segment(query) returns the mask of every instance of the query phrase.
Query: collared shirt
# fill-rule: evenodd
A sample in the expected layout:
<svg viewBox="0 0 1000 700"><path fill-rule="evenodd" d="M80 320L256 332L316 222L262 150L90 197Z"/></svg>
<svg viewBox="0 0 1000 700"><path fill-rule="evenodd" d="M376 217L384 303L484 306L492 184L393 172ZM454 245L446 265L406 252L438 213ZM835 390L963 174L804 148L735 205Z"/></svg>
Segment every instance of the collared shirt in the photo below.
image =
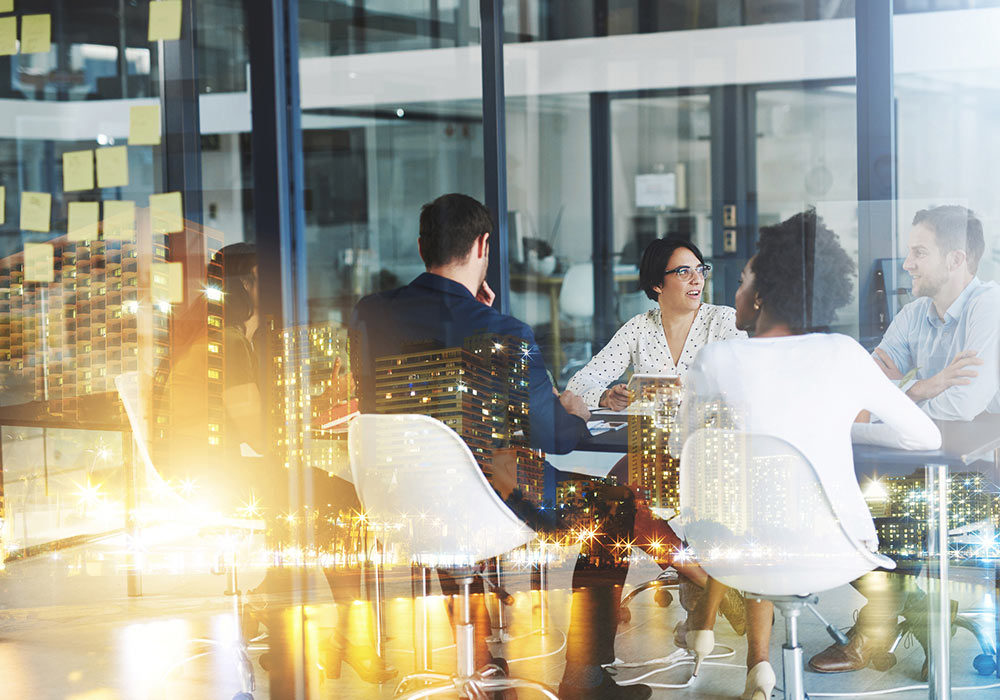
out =
<svg viewBox="0 0 1000 700"><path fill-rule="evenodd" d="M730 307L702 303L689 331L679 358L675 363L665 336L659 307L633 317L622 326L603 349L583 368L575 374L567 385L567 389L582 396L590 407L598 406L600 398L610 383L620 378L630 365L635 373L666 373L677 374L683 382L700 349L710 342L735 338L747 338L746 333L737 329L735 323L735 310Z"/></svg>
<svg viewBox="0 0 1000 700"><path fill-rule="evenodd" d="M408 285L394 290L371 295L360 300L355 308L350 327L351 370L358 384L362 411L374 412L375 362L376 358L406 353L408 346L425 343L441 348L461 347L468 338L485 332L514 337L527 342L529 350L530 439L532 447L559 454L570 452L587 433L585 421L566 412L554 393L540 352L530 327L513 317L501 313L477 300L465 286L447 278L424 272Z"/></svg>
<svg viewBox="0 0 1000 700"><path fill-rule="evenodd" d="M1000 413L1000 286L993 282L985 283L974 277L948 309L943 319L939 317L930 297L922 297L903 307L891 323L878 347L885 351L904 375L916 367L916 379L933 377L947 367L958 353L973 349L985 364L968 367L979 374L966 385L952 386L937 396L921 402L920 406L931 418L945 420L971 420L983 412Z"/></svg>

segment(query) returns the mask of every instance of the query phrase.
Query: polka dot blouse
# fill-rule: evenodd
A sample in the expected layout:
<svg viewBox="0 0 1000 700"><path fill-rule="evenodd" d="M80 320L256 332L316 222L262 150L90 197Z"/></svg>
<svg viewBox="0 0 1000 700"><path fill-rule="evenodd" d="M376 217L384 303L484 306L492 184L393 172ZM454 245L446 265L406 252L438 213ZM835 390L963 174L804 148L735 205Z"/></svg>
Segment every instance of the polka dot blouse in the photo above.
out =
<svg viewBox="0 0 1000 700"><path fill-rule="evenodd" d="M605 347L583 368L572 377L566 388L583 397L589 407L597 406L601 396L610 383L620 378L631 365L634 373L676 373L684 380L700 349L705 345L713 341L747 337L746 333L737 329L735 323L735 310L730 307L702 303L684 344L679 361L675 365L664 333L659 309L653 309L633 317L620 328Z"/></svg>

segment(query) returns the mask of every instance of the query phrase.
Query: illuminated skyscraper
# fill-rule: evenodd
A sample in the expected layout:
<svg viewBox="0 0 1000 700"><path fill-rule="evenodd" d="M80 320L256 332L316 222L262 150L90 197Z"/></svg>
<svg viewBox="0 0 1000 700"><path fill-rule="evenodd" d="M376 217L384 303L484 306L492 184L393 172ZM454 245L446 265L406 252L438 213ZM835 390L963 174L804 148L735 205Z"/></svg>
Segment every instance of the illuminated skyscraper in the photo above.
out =
<svg viewBox="0 0 1000 700"><path fill-rule="evenodd" d="M376 359L376 409L382 413L417 413L432 416L448 425L465 440L487 478L492 480L495 459L513 460L517 475L517 485L528 498L541 498L543 487L543 457L530 447L528 360L528 345L521 340L492 334L481 334L469 338L461 348L414 347L404 354Z"/></svg>

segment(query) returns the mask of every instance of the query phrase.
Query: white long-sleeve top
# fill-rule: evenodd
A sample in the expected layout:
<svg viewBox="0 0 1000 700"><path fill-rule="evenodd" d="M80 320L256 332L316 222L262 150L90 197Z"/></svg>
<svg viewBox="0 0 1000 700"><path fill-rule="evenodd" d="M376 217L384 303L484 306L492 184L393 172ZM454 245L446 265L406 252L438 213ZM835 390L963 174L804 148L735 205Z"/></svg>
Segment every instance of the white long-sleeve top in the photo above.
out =
<svg viewBox="0 0 1000 700"><path fill-rule="evenodd" d="M746 333L737 329L735 323L735 310L730 307L702 303L690 329L678 361L674 362L664 332L659 307L632 317L618 330L606 346L584 367L571 378L566 388L583 397L589 407L598 406L601 396L610 383L619 379L630 365L635 373L675 373L684 381L701 348L712 341L746 337Z"/></svg>
<svg viewBox="0 0 1000 700"><path fill-rule="evenodd" d="M877 544L875 527L855 475L852 450L852 433L856 441L914 450L938 449L942 435L931 419L881 372L864 348L850 337L836 334L809 334L776 338L760 338L714 343L702 350L690 372L682 408L682 431L689 432L701 426L691 425L698 401L723 398L740 430L776 436L795 446L812 464L841 521L852 536L870 546ZM855 417L865 409L884 421L878 424L855 424Z"/></svg>

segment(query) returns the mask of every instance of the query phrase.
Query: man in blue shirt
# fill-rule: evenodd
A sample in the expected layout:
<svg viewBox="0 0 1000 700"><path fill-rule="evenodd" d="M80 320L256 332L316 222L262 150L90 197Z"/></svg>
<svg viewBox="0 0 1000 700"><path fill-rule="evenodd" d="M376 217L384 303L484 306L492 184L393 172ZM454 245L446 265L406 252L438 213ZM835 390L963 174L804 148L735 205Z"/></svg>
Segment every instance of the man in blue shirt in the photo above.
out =
<svg viewBox="0 0 1000 700"><path fill-rule="evenodd" d="M983 412L1000 413L1000 286L993 282L982 282L975 276L985 247L982 224L966 207L947 205L917 212L909 236L909 250L903 266L913 279L913 294L918 298L899 311L874 353L875 359L890 378L898 380L915 368L916 374L903 388L933 419L969 421Z"/></svg>
<svg viewBox="0 0 1000 700"><path fill-rule="evenodd" d="M933 419L971 421L983 412L1000 413L1000 288L996 283L979 281L976 275L985 247L982 224L972 212L962 206L948 205L917 212L909 235L908 252L903 267L913 277L913 295L918 298L901 309L872 355L889 379L900 381L909 373L915 372L902 388ZM869 602L859 611L857 623L849 633L850 643L843 647L832 645L809 660L813 671L832 673L857 670L867 667L876 651L885 650L891 642L898 616L902 614L913 624L912 630L926 651L926 607L918 595L907 595L907 577L879 572L861 578L853 584Z"/></svg>
<svg viewBox="0 0 1000 700"><path fill-rule="evenodd" d="M486 283L492 221L488 210L476 200L461 194L447 194L424 206L420 215L419 250L427 270L405 287L364 297L355 308L351 324L351 370L357 382L362 411L375 412L375 359L405 353L407 346L428 342L442 348L461 347L468 338L485 332L525 340L529 349L530 446L552 453L570 453L587 434L586 422L590 414L582 398L568 391L558 396L553 388L531 329L525 323L492 309L494 294ZM565 700L645 700L652 692L646 685L618 686L601 665L613 661L618 609L627 566L616 566L609 572L597 572L579 564L574 574L574 594L566 654L567 664L559 695ZM622 529L631 531L636 506L630 493L614 503ZM480 617L476 630L478 664L490 659L484 641L490 625ZM546 464L547 480L554 480L553 469ZM447 577L441 579L443 588L450 588ZM610 540L613 533L602 533Z"/></svg>

